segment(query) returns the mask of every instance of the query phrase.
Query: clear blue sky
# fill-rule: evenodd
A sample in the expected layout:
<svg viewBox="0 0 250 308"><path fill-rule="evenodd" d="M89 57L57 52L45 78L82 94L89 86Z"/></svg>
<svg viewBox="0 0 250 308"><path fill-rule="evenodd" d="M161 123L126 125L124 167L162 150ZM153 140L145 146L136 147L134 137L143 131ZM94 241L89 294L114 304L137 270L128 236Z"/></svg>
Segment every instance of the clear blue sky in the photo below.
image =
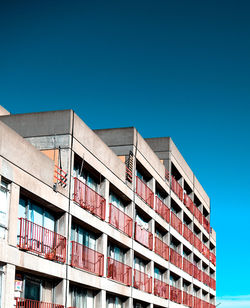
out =
<svg viewBox="0 0 250 308"><path fill-rule="evenodd" d="M217 233L217 295L224 301L222 307L229 307L228 302L235 300L233 307L242 307L243 302L248 302L246 307L250 307L250 265L250 241L249 237L250 197L249 134L250 128L250 1L229 1L167 1L137 1L108 1L52 1L18 1L0 3L0 103L14 113L73 108L91 128L102 128L122 126L135 126L144 137L171 136L211 198L212 209L211 222Z"/></svg>

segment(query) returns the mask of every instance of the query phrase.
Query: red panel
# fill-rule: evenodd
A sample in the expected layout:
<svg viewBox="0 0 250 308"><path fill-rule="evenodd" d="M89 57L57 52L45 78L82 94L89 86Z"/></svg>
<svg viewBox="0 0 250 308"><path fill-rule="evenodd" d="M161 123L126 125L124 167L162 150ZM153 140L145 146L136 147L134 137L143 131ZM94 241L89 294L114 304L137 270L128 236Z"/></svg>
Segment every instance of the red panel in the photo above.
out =
<svg viewBox="0 0 250 308"><path fill-rule="evenodd" d="M193 233L184 223L183 226L183 237L188 241L189 241L192 246L193 244L194 235Z"/></svg>
<svg viewBox="0 0 250 308"><path fill-rule="evenodd" d="M194 301L193 308L201 308L202 306L202 300L196 297L193 297L193 303Z"/></svg>
<svg viewBox="0 0 250 308"><path fill-rule="evenodd" d="M171 226L175 229L181 234L182 234L182 222L172 211L171 214Z"/></svg>
<svg viewBox="0 0 250 308"><path fill-rule="evenodd" d="M154 194L152 190L138 177L136 177L136 192L152 209L154 206Z"/></svg>
<svg viewBox="0 0 250 308"><path fill-rule="evenodd" d="M184 194L184 203L190 212L193 214L194 209L194 205L193 202L190 197L186 194Z"/></svg>
<svg viewBox="0 0 250 308"><path fill-rule="evenodd" d="M135 222L135 240L139 242L143 245L151 250L153 249L153 237L152 233L142 228Z"/></svg>
<svg viewBox="0 0 250 308"><path fill-rule="evenodd" d="M156 195L155 200L155 211L164 219L169 223L170 219L170 209L166 206L168 205L164 204Z"/></svg>
<svg viewBox="0 0 250 308"><path fill-rule="evenodd" d="M210 255L210 251L209 250L205 244L203 244L203 247L202 252L205 257L209 260Z"/></svg>
<svg viewBox="0 0 250 308"><path fill-rule="evenodd" d="M104 262L104 258L103 254L100 253L76 242L72 241L72 248L71 265L78 268L88 271L100 276L103 276Z"/></svg>
<svg viewBox="0 0 250 308"><path fill-rule="evenodd" d="M205 217L204 215L203 218L203 225L205 229L209 234L210 231L210 226L209 222Z"/></svg>
<svg viewBox="0 0 250 308"><path fill-rule="evenodd" d="M165 170L165 179L169 181L170 177L169 171L166 169Z"/></svg>
<svg viewBox="0 0 250 308"><path fill-rule="evenodd" d="M202 220L203 216L201 212L195 205L194 207L194 215L201 225L202 225L203 219Z"/></svg>
<svg viewBox="0 0 250 308"><path fill-rule="evenodd" d="M202 243L200 239L195 235L194 236L194 245L196 249L198 249L202 254Z"/></svg>
<svg viewBox="0 0 250 308"><path fill-rule="evenodd" d="M129 266L125 265L125 264L108 257L108 264L107 277L130 286L132 285L132 268Z"/></svg>
<svg viewBox="0 0 250 308"><path fill-rule="evenodd" d="M210 277L210 288L213 288L211 289L216 290L216 283L215 279L214 279Z"/></svg>
<svg viewBox="0 0 250 308"><path fill-rule="evenodd" d="M178 289L178 288L171 286L170 287L170 300L177 303L181 304L182 302L182 294L181 290Z"/></svg>
<svg viewBox="0 0 250 308"><path fill-rule="evenodd" d="M131 217L130 217L122 211L115 206L110 203L109 219L109 223L115 227L116 228L128 235L130 238L132 235L132 229L133 225L132 224L133 222Z"/></svg>
<svg viewBox="0 0 250 308"><path fill-rule="evenodd" d="M105 220L106 200L100 195L92 189L78 179L74 177L74 201L80 205L83 208L87 210L93 214L97 216L103 220Z"/></svg>
<svg viewBox="0 0 250 308"><path fill-rule="evenodd" d="M171 178L171 187L172 191L176 194L181 201L183 201L183 188L181 186L174 177L173 175Z"/></svg>
<svg viewBox="0 0 250 308"><path fill-rule="evenodd" d="M149 276L142 272L135 269L134 270L134 287L140 290L148 293L152 293L152 277Z"/></svg>
<svg viewBox="0 0 250 308"><path fill-rule="evenodd" d="M182 301L183 305L190 307L192 307L193 296L184 291L183 292L183 299Z"/></svg>
<svg viewBox="0 0 250 308"><path fill-rule="evenodd" d="M214 255L211 251L210 254L210 260L212 263L212 264L216 266L216 258L215 253Z"/></svg>
<svg viewBox="0 0 250 308"><path fill-rule="evenodd" d="M169 285L164 282L161 281L155 278L154 281L154 295L161 297L165 299L168 299L169 297Z"/></svg>
<svg viewBox="0 0 250 308"><path fill-rule="evenodd" d="M188 260L184 258L183 259L183 270L190 275L193 276L193 264Z"/></svg>
<svg viewBox="0 0 250 308"><path fill-rule="evenodd" d="M16 308L64 308L64 305L55 304L38 301L27 299L20 298L16 298Z"/></svg>
<svg viewBox="0 0 250 308"><path fill-rule="evenodd" d="M182 256L178 253L172 249L170 247L170 262L179 268L182 268Z"/></svg>
<svg viewBox="0 0 250 308"><path fill-rule="evenodd" d="M210 308L210 304L208 302L204 301L202 301L202 308Z"/></svg>
<svg viewBox="0 0 250 308"><path fill-rule="evenodd" d="M50 260L53 260L65 263L66 259L66 238L61 235L51 231L24 218L20 218L20 227L19 248L22 249L34 252Z"/></svg>
<svg viewBox="0 0 250 308"><path fill-rule="evenodd" d="M165 259L166 260L168 261L169 259L169 249L168 245L159 239L160 238L155 237L155 252Z"/></svg>
<svg viewBox="0 0 250 308"><path fill-rule="evenodd" d="M204 271L202 274L202 279L203 283L207 285L208 286L209 286L210 280L209 274L208 276Z"/></svg>
<svg viewBox="0 0 250 308"><path fill-rule="evenodd" d="M193 274L194 278L199 279L197 280L202 281L202 272L198 267L194 265L193 268Z"/></svg>

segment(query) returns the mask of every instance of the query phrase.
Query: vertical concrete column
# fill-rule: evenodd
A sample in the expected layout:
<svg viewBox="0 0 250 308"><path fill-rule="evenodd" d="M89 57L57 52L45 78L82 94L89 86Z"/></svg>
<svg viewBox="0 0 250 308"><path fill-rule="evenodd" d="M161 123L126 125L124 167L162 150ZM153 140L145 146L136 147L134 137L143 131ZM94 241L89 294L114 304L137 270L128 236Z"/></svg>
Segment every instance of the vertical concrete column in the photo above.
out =
<svg viewBox="0 0 250 308"><path fill-rule="evenodd" d="M10 308L14 307L14 303L15 303L14 299L15 295L14 289L15 279L15 266L11 264L6 264L5 267L5 278L4 285L3 304L3 308Z"/></svg>
<svg viewBox="0 0 250 308"><path fill-rule="evenodd" d="M95 308L106 307L106 290L101 290L96 296L96 301Z"/></svg>
<svg viewBox="0 0 250 308"><path fill-rule="evenodd" d="M62 279L59 283L58 282L54 289L55 293L55 302L56 304L65 305L66 299L67 287L67 283L68 283L66 279Z"/></svg>
<svg viewBox="0 0 250 308"><path fill-rule="evenodd" d="M133 301L132 297L130 297L125 301L124 306L124 308L132 308L133 306Z"/></svg>
<svg viewBox="0 0 250 308"><path fill-rule="evenodd" d="M107 250L108 242L108 238L107 234L103 234L98 238L97 243L97 248L98 252L102 253L104 256L104 277L106 277L107 271Z"/></svg>
<svg viewBox="0 0 250 308"><path fill-rule="evenodd" d="M148 275L150 275L151 278L152 276L152 292L153 294L154 286L154 261L150 261L147 265L146 271Z"/></svg>
<svg viewBox="0 0 250 308"><path fill-rule="evenodd" d="M9 213L8 233L8 244L16 247L17 243L17 234L18 230L17 229L19 224L18 221L18 210L20 194L20 187L14 183L11 184L10 193Z"/></svg>
<svg viewBox="0 0 250 308"><path fill-rule="evenodd" d="M154 306L152 303L148 305L148 308L153 308Z"/></svg>
<svg viewBox="0 0 250 308"><path fill-rule="evenodd" d="M103 184L102 193L106 201L106 207L105 212L106 210L105 221L108 222L109 220L109 196L110 186L110 182L106 179L105 179Z"/></svg>
<svg viewBox="0 0 250 308"><path fill-rule="evenodd" d="M154 198L153 203L154 207L153 205L153 209L155 209L155 201L156 187L156 182L155 178L152 178L151 182L152 180L152 190L154 194Z"/></svg>

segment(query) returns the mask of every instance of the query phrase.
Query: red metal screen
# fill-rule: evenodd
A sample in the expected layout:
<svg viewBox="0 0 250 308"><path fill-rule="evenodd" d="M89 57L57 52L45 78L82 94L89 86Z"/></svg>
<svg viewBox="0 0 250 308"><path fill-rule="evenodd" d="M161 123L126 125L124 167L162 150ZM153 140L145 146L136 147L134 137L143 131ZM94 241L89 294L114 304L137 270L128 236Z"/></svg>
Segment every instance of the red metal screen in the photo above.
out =
<svg viewBox="0 0 250 308"><path fill-rule="evenodd" d="M108 257L108 264L107 277L130 286L132 285L132 269L130 266L123 264L125 263L120 262Z"/></svg>
<svg viewBox="0 0 250 308"><path fill-rule="evenodd" d="M194 296L193 299L193 308L201 308L202 306L202 300Z"/></svg>
<svg viewBox="0 0 250 308"><path fill-rule="evenodd" d="M168 261L169 259L169 249L168 245L161 240L159 238L155 237L155 252L165 259L166 260Z"/></svg>
<svg viewBox="0 0 250 308"><path fill-rule="evenodd" d="M194 247L200 251L202 254L202 243L200 239L195 235L194 236Z"/></svg>
<svg viewBox="0 0 250 308"><path fill-rule="evenodd" d="M138 289L148 293L152 293L152 277L149 276L142 272L138 270L134 269L134 287Z"/></svg>
<svg viewBox="0 0 250 308"><path fill-rule="evenodd" d="M203 218L203 225L205 229L209 234L210 231L210 226L209 222L205 217L204 215Z"/></svg>
<svg viewBox="0 0 250 308"><path fill-rule="evenodd" d="M138 177L136 177L136 192L152 209L154 206L154 194L152 190Z"/></svg>
<svg viewBox="0 0 250 308"><path fill-rule="evenodd" d="M170 219L170 209L166 206L168 205L164 204L156 195L155 200L155 211L164 219L169 223Z"/></svg>
<svg viewBox="0 0 250 308"><path fill-rule="evenodd" d="M110 202L109 215L109 223L115 227L116 228L125 233L130 237L132 236L132 226L133 228L132 222L132 218L130 217L122 211L112 204Z"/></svg>
<svg viewBox="0 0 250 308"><path fill-rule="evenodd" d="M208 287L209 285L210 279L209 275L204 272L202 274L202 279L203 283L207 285Z"/></svg>
<svg viewBox="0 0 250 308"><path fill-rule="evenodd" d="M216 257L214 253L210 252L210 260L214 266L215 264L216 266Z"/></svg>
<svg viewBox="0 0 250 308"><path fill-rule="evenodd" d="M55 304L38 301L27 299L20 298L16 298L16 308L64 308L64 305Z"/></svg>
<svg viewBox="0 0 250 308"><path fill-rule="evenodd" d="M210 304L210 308L215 308L217 307L213 304Z"/></svg>
<svg viewBox="0 0 250 308"><path fill-rule="evenodd" d="M170 177L169 171L166 169L165 170L165 179L169 181Z"/></svg>
<svg viewBox="0 0 250 308"><path fill-rule="evenodd" d="M190 197L186 194L184 194L184 203L190 212L193 214L194 209L194 205L193 202Z"/></svg>
<svg viewBox="0 0 250 308"><path fill-rule="evenodd" d="M192 303L193 297L192 295L187 293L188 292L183 291L183 296L182 301L183 305L190 307L192 307Z"/></svg>
<svg viewBox="0 0 250 308"><path fill-rule="evenodd" d="M171 214L171 226L175 229L181 234L182 234L182 222L172 211Z"/></svg>
<svg viewBox="0 0 250 308"><path fill-rule="evenodd" d="M100 253L76 242L72 241L72 248L71 265L78 268L91 272L100 276L103 276L104 264L104 258L103 254Z"/></svg>
<svg viewBox="0 0 250 308"><path fill-rule="evenodd" d="M210 304L208 302L204 301L202 301L202 308L210 308Z"/></svg>
<svg viewBox="0 0 250 308"><path fill-rule="evenodd" d="M194 236L192 231L184 224L183 225L183 237L188 241L189 241L190 244L193 245L193 240Z"/></svg>
<svg viewBox="0 0 250 308"><path fill-rule="evenodd" d="M193 276L193 264L188 260L184 258L183 259L183 270L190 275Z"/></svg>
<svg viewBox="0 0 250 308"><path fill-rule="evenodd" d="M135 240L139 242L143 245L150 249L151 251L153 248L153 237L152 233L144 229L139 225L135 222Z"/></svg>
<svg viewBox="0 0 250 308"><path fill-rule="evenodd" d="M210 255L210 251L206 245L204 243L203 245L202 252L205 257L209 260Z"/></svg>
<svg viewBox="0 0 250 308"><path fill-rule="evenodd" d="M87 210L93 214L97 216L103 220L105 220L105 216L106 200L100 195L92 189L78 179L74 177L74 201L78 203L81 207Z"/></svg>
<svg viewBox="0 0 250 308"><path fill-rule="evenodd" d="M59 167L60 166L55 165L54 173L54 177L55 181L56 182L60 184L64 187L67 185L67 174L64 170Z"/></svg>
<svg viewBox="0 0 250 308"><path fill-rule="evenodd" d="M213 288L211 289L216 290L216 280L210 277L210 288Z"/></svg>
<svg viewBox="0 0 250 308"><path fill-rule="evenodd" d="M61 235L51 231L24 218L20 218L20 230L19 243L18 245L20 249L22 249L34 252L50 260L53 260L65 263L66 259L66 238Z"/></svg>
<svg viewBox="0 0 250 308"><path fill-rule="evenodd" d="M183 200L183 188L181 186L174 177L173 175L171 178L171 188L173 191L178 197L182 202Z"/></svg>
<svg viewBox="0 0 250 308"><path fill-rule="evenodd" d="M155 278L154 281L154 295L161 297L165 299L168 299L169 297L169 285L166 283L162 281Z"/></svg>
<svg viewBox="0 0 250 308"><path fill-rule="evenodd" d="M177 288L173 286L170 286L170 300L177 303L181 304L182 300L182 294L181 290L180 290Z"/></svg>
<svg viewBox="0 0 250 308"><path fill-rule="evenodd" d="M202 272L198 267L194 265L193 268L193 277L200 281L202 281Z"/></svg>
<svg viewBox="0 0 250 308"><path fill-rule="evenodd" d="M171 248L170 249L170 262L179 268L182 268L182 256Z"/></svg>
<svg viewBox="0 0 250 308"><path fill-rule="evenodd" d="M202 220L203 216L201 212L195 205L194 207L194 215L201 225L202 225L203 219Z"/></svg>

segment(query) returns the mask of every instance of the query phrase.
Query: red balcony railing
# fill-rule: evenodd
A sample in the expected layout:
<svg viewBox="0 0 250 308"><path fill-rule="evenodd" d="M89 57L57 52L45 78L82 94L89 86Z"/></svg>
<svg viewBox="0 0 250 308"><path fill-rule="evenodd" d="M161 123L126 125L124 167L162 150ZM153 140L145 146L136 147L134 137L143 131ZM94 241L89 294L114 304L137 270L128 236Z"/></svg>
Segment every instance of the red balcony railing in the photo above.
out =
<svg viewBox="0 0 250 308"><path fill-rule="evenodd" d="M201 225L202 225L203 219L202 220L203 216L201 212L195 205L194 207L194 215Z"/></svg>
<svg viewBox="0 0 250 308"><path fill-rule="evenodd" d="M202 306L202 300L194 296L193 299L193 308L201 308Z"/></svg>
<svg viewBox="0 0 250 308"><path fill-rule="evenodd" d="M80 205L83 208L87 210L91 213L97 216L103 220L105 220L105 218L106 200L100 195L95 191L82 182L78 179L74 177L74 201Z"/></svg>
<svg viewBox="0 0 250 308"><path fill-rule="evenodd" d="M135 222L135 240L139 242L143 245L151 250L153 249L153 237L152 233L142 228L141 227L141 226L136 223L138 222Z"/></svg>
<svg viewBox="0 0 250 308"><path fill-rule="evenodd" d="M40 255L48 259L60 262L65 263L66 259L66 238L63 236L47 229L24 218L19 218L20 222L20 231L18 247L25 250L31 251Z"/></svg>
<svg viewBox="0 0 250 308"><path fill-rule="evenodd" d="M130 286L132 285L132 269L130 266L126 265L123 263L115 260L109 257L108 258L108 264L107 277Z"/></svg>
<svg viewBox="0 0 250 308"><path fill-rule="evenodd" d="M216 305L212 304L210 304L210 308L216 308Z"/></svg>
<svg viewBox="0 0 250 308"><path fill-rule="evenodd" d="M171 213L171 226L181 234L182 234L182 222L177 216L177 215L172 212Z"/></svg>
<svg viewBox="0 0 250 308"><path fill-rule="evenodd" d="M140 290L148 293L152 293L152 277L151 277L144 273L138 270L134 269L134 287Z"/></svg>
<svg viewBox="0 0 250 308"><path fill-rule="evenodd" d="M190 212L193 214L194 209L194 205L193 202L190 197L186 194L184 194L184 203Z"/></svg>
<svg viewBox="0 0 250 308"><path fill-rule="evenodd" d="M216 280L210 277L210 284L209 282L210 288L212 288L214 290L216 290Z"/></svg>
<svg viewBox="0 0 250 308"><path fill-rule="evenodd" d="M202 281L202 272L198 267L194 265L193 268L193 277L200 281Z"/></svg>
<svg viewBox="0 0 250 308"><path fill-rule="evenodd" d="M216 265L216 257L214 253L210 252L210 263L211 261L214 266Z"/></svg>
<svg viewBox="0 0 250 308"><path fill-rule="evenodd" d="M169 285L166 283L162 281L155 278L154 281L154 295L161 297L165 299L168 299L169 297Z"/></svg>
<svg viewBox="0 0 250 308"><path fill-rule="evenodd" d="M210 279L209 275L204 272L202 274L202 282L208 286L209 286L210 280Z"/></svg>
<svg viewBox="0 0 250 308"><path fill-rule="evenodd" d="M193 233L184 223L183 226L183 236L192 246L193 244L194 235Z"/></svg>
<svg viewBox="0 0 250 308"><path fill-rule="evenodd" d="M202 253L202 243L200 239L195 235L194 236L194 247Z"/></svg>
<svg viewBox="0 0 250 308"><path fill-rule="evenodd" d="M116 228L128 235L130 238L132 235L132 229L133 225L132 224L133 222L131 217L130 217L122 211L112 204L110 202L109 215L109 223L112 225Z"/></svg>
<svg viewBox="0 0 250 308"><path fill-rule="evenodd" d="M100 276L103 276L104 266L104 258L103 254L100 253L76 242L72 241L72 251L71 262L71 266L85 270L93 273Z"/></svg>
<svg viewBox="0 0 250 308"><path fill-rule="evenodd" d="M210 251L206 245L204 244L203 243L202 251L203 255L209 260L210 255Z"/></svg>
<svg viewBox="0 0 250 308"><path fill-rule="evenodd" d="M152 190L137 176L136 179L136 192L152 209L154 206L154 194Z"/></svg>
<svg viewBox="0 0 250 308"><path fill-rule="evenodd" d="M204 215L203 218L203 225L205 229L209 234L210 231L210 226L209 222L205 217Z"/></svg>
<svg viewBox="0 0 250 308"><path fill-rule="evenodd" d="M156 253L162 257L166 260L168 261L169 259L169 246L161 240L159 238L155 237L155 253Z"/></svg>
<svg viewBox="0 0 250 308"><path fill-rule="evenodd" d="M182 256L174 250L171 247L170 250L170 262L179 268L182 268Z"/></svg>
<svg viewBox="0 0 250 308"><path fill-rule="evenodd" d="M181 186L174 177L173 175L171 178L171 187L172 191L176 194L181 201L183 201L183 188Z"/></svg>
<svg viewBox="0 0 250 308"><path fill-rule="evenodd" d="M33 300L20 298L16 298L16 308L64 308L64 305L55 304L44 302Z"/></svg>
<svg viewBox="0 0 250 308"><path fill-rule="evenodd" d="M207 301L202 301L202 308L210 308L210 303L206 302Z"/></svg>
<svg viewBox="0 0 250 308"><path fill-rule="evenodd" d="M166 169L165 170L165 178L168 182L170 178L170 176L169 171Z"/></svg>
<svg viewBox="0 0 250 308"><path fill-rule="evenodd" d="M170 219L170 209L166 206L168 205L164 204L156 195L155 200L155 210L163 219L169 223Z"/></svg>
<svg viewBox="0 0 250 308"><path fill-rule="evenodd" d="M193 265L190 261L185 258L183 258L183 270L191 276L193 276Z"/></svg>
<svg viewBox="0 0 250 308"><path fill-rule="evenodd" d="M67 172L66 172L58 166L56 165L55 164L54 171L54 181L63 186L64 187L66 187L67 183L67 176L68 176Z"/></svg>
<svg viewBox="0 0 250 308"><path fill-rule="evenodd" d="M182 302L182 294L181 290L180 290L177 288L173 286L170 286L170 300L179 304L183 303Z"/></svg>
<svg viewBox="0 0 250 308"><path fill-rule="evenodd" d="M192 295L187 293L188 292L183 291L183 295L182 300L183 305L187 306L188 307L192 307L193 296Z"/></svg>

